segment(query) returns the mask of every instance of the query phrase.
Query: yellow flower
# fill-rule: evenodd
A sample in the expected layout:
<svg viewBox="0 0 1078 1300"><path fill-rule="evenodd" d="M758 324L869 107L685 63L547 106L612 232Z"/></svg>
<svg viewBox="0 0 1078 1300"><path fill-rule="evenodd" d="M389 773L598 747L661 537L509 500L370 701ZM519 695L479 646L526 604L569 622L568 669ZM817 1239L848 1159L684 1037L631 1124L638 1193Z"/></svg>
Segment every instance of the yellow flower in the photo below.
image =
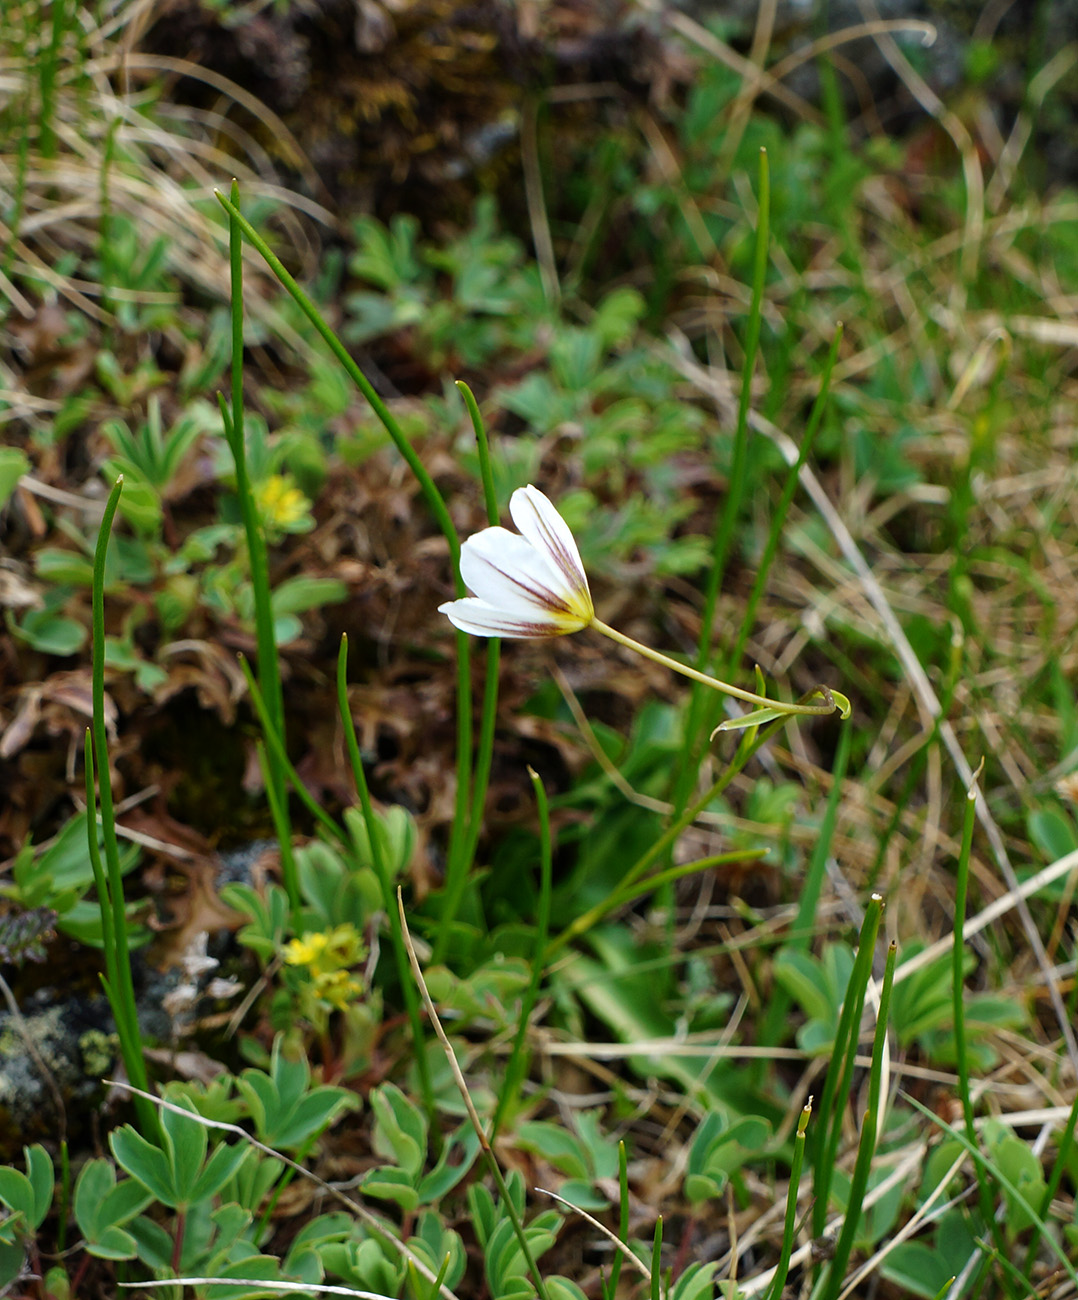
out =
<svg viewBox="0 0 1078 1300"><path fill-rule="evenodd" d="M313 990L316 996L339 1010L343 1010L363 993L363 985L345 970L340 969L335 971L322 973L316 976L313 983Z"/></svg>
<svg viewBox="0 0 1078 1300"><path fill-rule="evenodd" d="M284 960L288 965L313 967L319 960L327 946L327 935L323 932L306 933L302 938L294 938L285 945Z"/></svg>
<svg viewBox="0 0 1078 1300"><path fill-rule="evenodd" d="M284 954L285 962L290 965L307 967L316 981L320 977L342 973L362 961L366 955L366 946L354 925L345 923L324 931L308 932L285 945Z"/></svg>
<svg viewBox="0 0 1078 1300"><path fill-rule="evenodd" d="M289 475L272 474L255 487L254 493L259 514L268 530L282 532L294 530L296 526L306 521L310 510L310 501L294 483Z"/></svg>

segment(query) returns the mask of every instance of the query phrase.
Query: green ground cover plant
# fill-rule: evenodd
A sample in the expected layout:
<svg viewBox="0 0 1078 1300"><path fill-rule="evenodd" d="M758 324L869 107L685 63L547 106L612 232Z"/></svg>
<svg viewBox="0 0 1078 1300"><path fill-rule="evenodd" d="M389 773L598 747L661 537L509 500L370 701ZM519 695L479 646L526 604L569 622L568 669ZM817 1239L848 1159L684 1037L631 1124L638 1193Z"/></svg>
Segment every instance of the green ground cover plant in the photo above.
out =
<svg viewBox="0 0 1078 1300"><path fill-rule="evenodd" d="M948 161L926 168L913 143L850 122L822 51L820 106L795 98L781 118L759 98L765 62L780 85L798 56L770 55L762 17L753 62L688 18L667 39L693 68L672 97L559 137L556 95L520 127L527 221L489 187L450 219L329 212L292 188L269 182L257 134L232 133L161 84L123 86L121 67L163 71L123 46L125 19L29 0L4 10L4 363L0 527L13 559L0 572L12 689L0 696L7 789L0 984L17 1038L36 961L75 954L109 998L114 1102L91 1141L31 1037L26 1048L52 1083L53 1132L16 1136L0 1176L0 1284L23 1296L182 1292L218 1300L293 1292L502 1300L1071 1294L1078 1284L1075 924L1074 508L1067 305L1075 291L1074 199L1025 189L1010 146L977 148L963 119L941 111ZM228 976L174 990L170 1042L145 1028L143 962ZM225 884L210 867L215 845L255 833L273 840L272 865ZM225 82L222 93L298 153L287 124ZM153 861L187 873L169 896ZM569 165L534 151L537 130Z"/></svg>

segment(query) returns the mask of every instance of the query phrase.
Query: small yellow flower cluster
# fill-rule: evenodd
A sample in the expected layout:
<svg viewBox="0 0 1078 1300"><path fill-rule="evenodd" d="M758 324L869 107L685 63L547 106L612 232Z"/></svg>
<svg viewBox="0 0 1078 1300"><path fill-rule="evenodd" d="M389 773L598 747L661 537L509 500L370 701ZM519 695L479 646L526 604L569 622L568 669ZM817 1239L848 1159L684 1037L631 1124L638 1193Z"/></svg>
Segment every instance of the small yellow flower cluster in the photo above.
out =
<svg viewBox="0 0 1078 1300"><path fill-rule="evenodd" d="M350 974L350 969L360 963L366 956L366 946L354 925L345 923L326 931L307 932L302 937L291 939L284 949L284 960L288 965L307 968L310 979L309 992L318 1000L341 1011L364 992L362 983Z"/></svg>
<svg viewBox="0 0 1078 1300"><path fill-rule="evenodd" d="M254 493L257 509L265 527L270 533L281 533L305 531L310 525L310 501L295 484L290 475L271 474L255 486Z"/></svg>

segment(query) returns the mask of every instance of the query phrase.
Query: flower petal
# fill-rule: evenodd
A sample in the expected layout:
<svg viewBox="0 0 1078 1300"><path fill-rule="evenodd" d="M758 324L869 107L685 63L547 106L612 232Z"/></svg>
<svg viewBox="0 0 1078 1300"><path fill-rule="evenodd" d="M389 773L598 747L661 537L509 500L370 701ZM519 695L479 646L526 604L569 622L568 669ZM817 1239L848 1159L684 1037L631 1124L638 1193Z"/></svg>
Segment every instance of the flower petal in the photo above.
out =
<svg viewBox="0 0 1078 1300"><path fill-rule="evenodd" d="M551 614L537 614L531 622L523 614L517 618L477 597L467 597L443 604L438 608L457 628L472 635L516 639L542 639L578 631L581 627L580 620L564 615L559 618Z"/></svg>
<svg viewBox="0 0 1078 1300"><path fill-rule="evenodd" d="M521 534L537 551L548 557L561 576L574 607L581 613L587 610L589 618L593 610L587 578L575 540L570 529L548 498L531 484L514 492L510 502L510 514Z"/></svg>
<svg viewBox="0 0 1078 1300"><path fill-rule="evenodd" d="M499 527L491 527L469 538L462 546L460 564L461 578L471 592L509 617L534 622L560 615L578 615L574 600L575 592L565 587L561 574L547 557L522 537Z"/></svg>

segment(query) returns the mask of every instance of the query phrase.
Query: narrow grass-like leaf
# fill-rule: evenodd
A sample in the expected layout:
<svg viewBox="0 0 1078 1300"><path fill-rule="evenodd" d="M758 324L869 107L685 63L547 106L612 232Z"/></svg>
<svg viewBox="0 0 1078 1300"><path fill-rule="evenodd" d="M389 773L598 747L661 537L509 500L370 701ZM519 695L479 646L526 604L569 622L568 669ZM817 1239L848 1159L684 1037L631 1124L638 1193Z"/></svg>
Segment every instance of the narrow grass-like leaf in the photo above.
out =
<svg viewBox="0 0 1078 1300"><path fill-rule="evenodd" d="M661 1252L663 1232L663 1220L661 1214L656 1221L653 1239L650 1276L650 1300L661 1300Z"/></svg>
<svg viewBox="0 0 1078 1300"><path fill-rule="evenodd" d="M234 185L231 200L216 190L215 195L229 216L230 237L234 229L242 233L262 257L363 395L418 481L422 494L448 544L453 577L458 596L465 596L466 589L459 573L460 541L444 498L396 419L309 297L299 286L266 242L239 210L237 192ZM467 832L472 754L472 730L471 653L469 636L458 630L456 637L458 663L457 686L457 779L454 819L450 837L449 860L454 863L462 854Z"/></svg>
<svg viewBox="0 0 1078 1300"><path fill-rule="evenodd" d="M966 1031L964 987L964 930L968 891L969 869L976 810L977 789L974 783L966 792L962 840L957 864L952 957L952 1004L958 1090L962 1107L966 1136L970 1144L977 1144L971 1089ZM997 1220L992 1192L983 1166L975 1164L981 1214L992 1233L997 1249L1002 1255L1006 1249L1001 1226Z"/></svg>
<svg viewBox="0 0 1078 1300"><path fill-rule="evenodd" d="M97 769L97 797L93 796L93 760L90 769L87 822L91 864L99 890L99 908L110 912L111 958L106 957L107 989L117 1028L125 1068L136 1087L148 1092L149 1086L141 1044L128 941L123 880L120 866L110 774L104 700L104 668L105 646L104 589L107 549L124 479L120 476L109 494L95 546L92 583L92 747ZM157 1133L157 1117L151 1106L139 1102L136 1107L146 1132ZM96 810L99 802L105 857L105 871L98 855Z"/></svg>
<svg viewBox="0 0 1078 1300"><path fill-rule="evenodd" d="M51 159L56 156L56 133L54 125L55 109L55 96L60 49L65 29L69 26L76 28L77 24L68 18L69 0L52 0L51 9L52 20L48 42L39 57L38 67L39 83L39 150L42 158ZM33 13L33 7L28 7L29 11ZM43 15L39 10L39 17L43 19Z"/></svg>
<svg viewBox="0 0 1078 1300"><path fill-rule="evenodd" d="M346 633L341 639L337 668L337 703L347 749L369 842L372 866L379 885L390 931L395 962L412 1034L414 1058L425 1110L432 1134L436 1129L436 1110L434 1094L425 1049L425 1040L420 1005L411 976L408 957L392 882L382 851L382 840L377 818L372 803L347 693L347 658L348 642Z"/></svg>
<svg viewBox="0 0 1078 1300"><path fill-rule="evenodd" d="M817 927L817 914L841 800L853 733L852 728L841 728L832 771L832 785L807 867L796 919L785 942L788 948L807 952ZM760 1041L766 1044L776 1044L786 1035L790 998L785 989L776 987L763 1020Z"/></svg>
<svg viewBox="0 0 1078 1300"><path fill-rule="evenodd" d="M624 874L617 892L623 896L634 897L633 889L652 865L666 854L681 835L730 784L754 754L784 726L787 719L782 719L765 728L745 733L731 762L719 777L699 799L671 822L667 828ZM603 900L580 915L548 944L546 954L547 962L556 951L593 928L609 911L609 900Z"/></svg>
<svg viewBox="0 0 1078 1300"><path fill-rule="evenodd" d="M241 655L239 660L262 731L265 744L297 796L318 823L332 837L347 849L351 849L352 842L348 832L333 819L309 793L285 752L283 737L277 731L261 689L255 679L246 658Z"/></svg>
<svg viewBox="0 0 1078 1300"><path fill-rule="evenodd" d="M283 742L285 731L284 704L278 664L267 550L247 466L244 421L243 370L244 339L241 219L238 182L233 181L229 206L230 301L232 345L231 368L231 412L225 416L225 431L235 470L237 497L246 538L255 617L258 679L269 719ZM291 828L288 815L287 778L272 745L268 754L269 781L274 785L274 800L279 822L275 822L281 854L282 877L292 912L293 929L297 927L301 903L298 880L293 854Z"/></svg>
<svg viewBox="0 0 1078 1300"><path fill-rule="evenodd" d="M1078 1288L1078 1270L1051 1232L1037 1208L1031 1205L1022 1192L1002 1171L987 1158L976 1143L971 1144L963 1131L952 1126L908 1093L902 1092L903 1098L927 1120L960 1144L977 1164L1002 1188L1006 1191L1016 1205L1027 1214L1037 1233L1060 1264L1073 1285Z"/></svg>
<svg viewBox="0 0 1078 1300"><path fill-rule="evenodd" d="M433 957L436 962L443 958L478 845L481 832L492 763L497 711L500 659L500 639L492 638L487 642L485 681L478 742L471 782L471 802L464 834L459 834L455 823L448 857L445 896L440 915ZM476 400L469 386L458 379L457 384L469 413L475 434L488 522L493 526L499 523L499 515L486 429ZM458 754L458 767L471 757Z"/></svg>
<svg viewBox="0 0 1078 1300"><path fill-rule="evenodd" d="M811 1096L803 1108L798 1121L795 1137L779 1261L768 1291L766 1300L780 1300L789 1270L797 1229L797 1201L805 1151L806 1132L812 1109Z"/></svg>
<svg viewBox="0 0 1078 1300"><path fill-rule="evenodd" d="M540 842L540 889L535 938L535 952L531 965L531 975L521 1001L520 1019L510 1052L491 1130L491 1141L495 1138L506 1114L517 1099L527 1066L526 1040L532 1012L536 1003L544 969L543 957L548 939L552 890L552 840L548 801L542 779L529 767L528 772L535 794L539 820Z"/></svg>
<svg viewBox="0 0 1078 1300"><path fill-rule="evenodd" d="M869 1079L869 1093L843 1223L829 1268L828 1285L824 1293L825 1300L836 1300L840 1292L856 1235L877 1143L882 1081L890 1001L893 985L897 946L893 941L889 946L881 989Z"/></svg>
<svg viewBox="0 0 1078 1300"><path fill-rule="evenodd" d="M737 417L728 486L713 537L711 559L701 612L701 623L695 662L696 670L705 673L712 655L716 607L739 518L747 474L748 451L751 434L749 420L752 386L761 331L763 297L767 271L770 234L770 174L766 150L760 149L760 161L752 292L744 339L744 352ZM696 774L700 735L708 715L709 701L702 689L694 687L691 697L679 770L673 793L673 801L678 811L685 806Z"/></svg>
<svg viewBox="0 0 1078 1300"><path fill-rule="evenodd" d="M630 1212L627 1148L624 1140L620 1140L618 1146L619 1210L618 1239L625 1244L628 1239ZM622 1253L615 1250L609 1278L604 1280L603 1289L605 1300L615 1300L622 1268Z"/></svg>
<svg viewBox="0 0 1078 1300"><path fill-rule="evenodd" d="M821 1123L814 1146L813 1183L813 1234L819 1237L824 1231L832 1179L842 1127L842 1121L858 1048L860 1020L868 983L871 976L875 943L883 908L883 898L874 893L870 899L860 932L858 951L845 996L821 1099L820 1114Z"/></svg>
<svg viewBox="0 0 1078 1300"><path fill-rule="evenodd" d="M797 486L800 471L807 460L827 406L831 379L842 338L843 327L841 321L836 327L835 334L824 367L819 390L802 437L796 461L788 467L782 493L773 513L767 542L760 560L752 590L746 605L739 632L730 659L731 665L738 663L755 620L755 613L776 554L785 520Z"/></svg>

